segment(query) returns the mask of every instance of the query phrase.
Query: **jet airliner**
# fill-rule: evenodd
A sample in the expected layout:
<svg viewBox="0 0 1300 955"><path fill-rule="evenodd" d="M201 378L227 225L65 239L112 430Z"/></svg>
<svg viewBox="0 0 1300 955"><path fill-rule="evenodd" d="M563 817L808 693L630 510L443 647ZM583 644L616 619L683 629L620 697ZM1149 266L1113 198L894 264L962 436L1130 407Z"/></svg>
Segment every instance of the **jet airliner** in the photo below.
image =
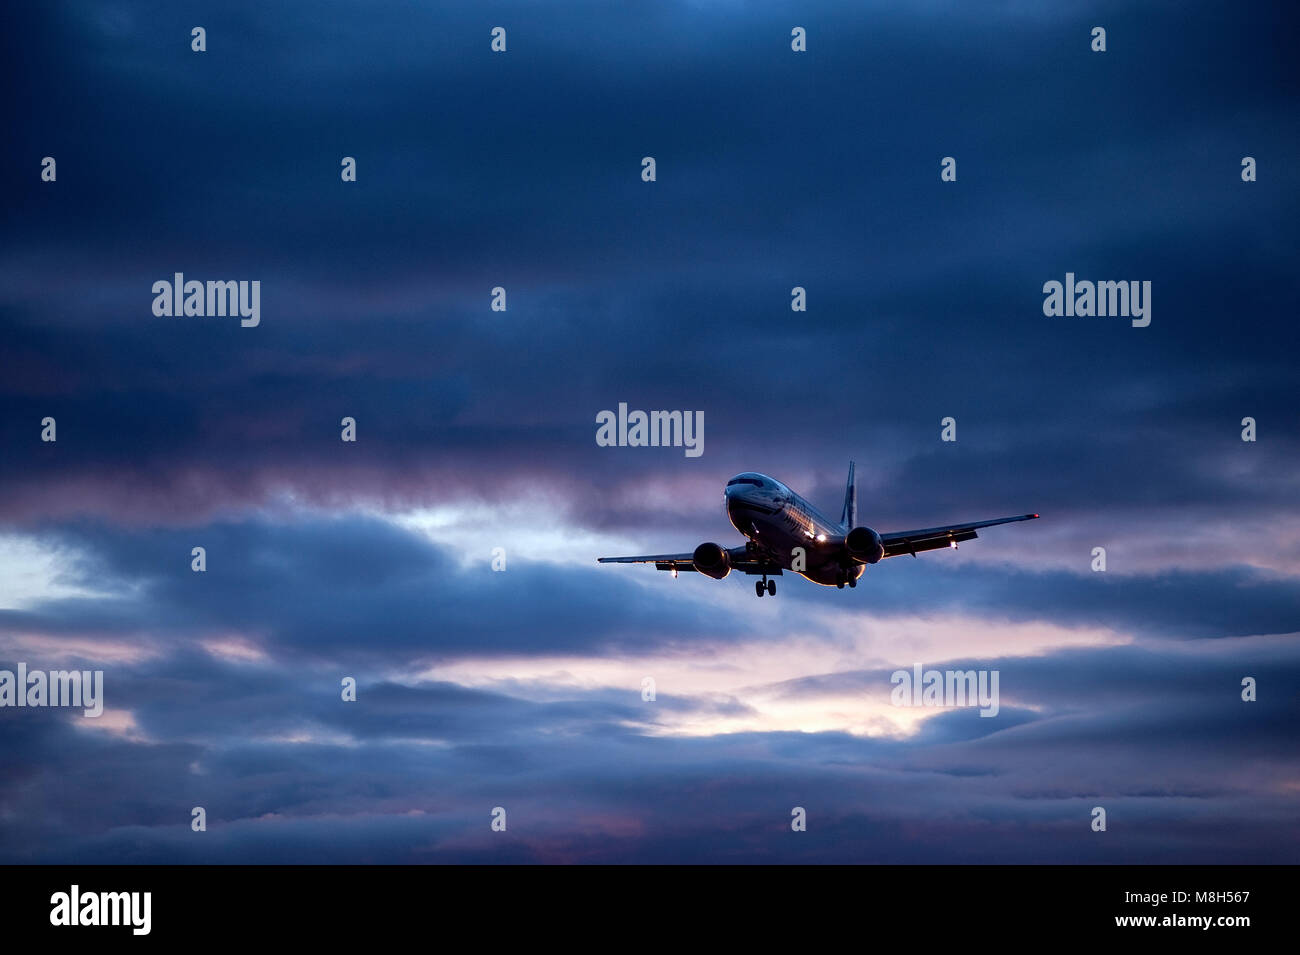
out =
<svg viewBox="0 0 1300 955"><path fill-rule="evenodd" d="M871 528L857 524L854 466L851 461L840 521L831 520L783 483L761 473L745 472L734 476L723 489L728 520L746 539L746 544L728 549L710 541L699 545L692 553L680 554L597 558L600 563L654 563L658 570L698 572L715 579L725 578L733 569L762 579L755 582L756 596L775 595L775 581L767 579L789 570L823 586L855 587L866 566L887 558L947 547L956 548L960 542L977 539L977 529L1039 518L1038 513L961 524L881 534Z"/></svg>

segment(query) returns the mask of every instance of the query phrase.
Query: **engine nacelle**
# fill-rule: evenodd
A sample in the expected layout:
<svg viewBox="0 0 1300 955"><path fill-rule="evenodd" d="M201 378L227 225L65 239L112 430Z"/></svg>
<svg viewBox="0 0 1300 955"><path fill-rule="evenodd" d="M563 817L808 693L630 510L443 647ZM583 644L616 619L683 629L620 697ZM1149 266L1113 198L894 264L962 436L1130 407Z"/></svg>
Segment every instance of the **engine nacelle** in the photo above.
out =
<svg viewBox="0 0 1300 955"><path fill-rule="evenodd" d="M882 539L878 533L869 527L861 526L851 530L845 540L845 547L852 560L859 563L874 564L884 557L884 547Z"/></svg>
<svg viewBox="0 0 1300 955"><path fill-rule="evenodd" d="M707 542L698 546L693 553L692 562L697 571L711 578L720 580L726 577L730 572L732 568L730 557L727 551L716 543Z"/></svg>

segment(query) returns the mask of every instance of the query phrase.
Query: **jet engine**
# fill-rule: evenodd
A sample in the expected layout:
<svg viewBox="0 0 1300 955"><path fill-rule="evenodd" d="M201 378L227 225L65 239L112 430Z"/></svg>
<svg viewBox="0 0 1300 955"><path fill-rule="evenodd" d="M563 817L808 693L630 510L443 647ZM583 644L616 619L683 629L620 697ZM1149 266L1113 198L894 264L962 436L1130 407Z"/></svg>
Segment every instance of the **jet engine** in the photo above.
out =
<svg viewBox="0 0 1300 955"><path fill-rule="evenodd" d="M693 553L692 561L696 571L714 579L723 579L729 574L732 568L729 553L717 543L707 542L698 546Z"/></svg>
<svg viewBox="0 0 1300 955"><path fill-rule="evenodd" d="M845 540L845 547L852 560L859 563L874 564L884 557L884 546L880 535L874 530L868 527L860 526L851 530Z"/></svg>

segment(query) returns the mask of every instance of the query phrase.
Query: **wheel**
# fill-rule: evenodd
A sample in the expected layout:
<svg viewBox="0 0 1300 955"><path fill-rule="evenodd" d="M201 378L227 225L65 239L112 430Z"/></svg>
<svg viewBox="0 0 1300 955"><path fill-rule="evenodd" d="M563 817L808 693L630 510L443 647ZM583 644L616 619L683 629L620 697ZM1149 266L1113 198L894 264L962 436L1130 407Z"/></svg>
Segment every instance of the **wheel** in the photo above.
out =
<svg viewBox="0 0 1300 955"><path fill-rule="evenodd" d="M855 588L857 584L857 577L852 577L848 580L848 584L850 588Z"/></svg>
<svg viewBox="0 0 1300 955"><path fill-rule="evenodd" d="M755 589L757 597L763 597L765 590L764 585L762 581L760 581L755 583Z"/></svg>
<svg viewBox="0 0 1300 955"><path fill-rule="evenodd" d="M766 585L766 590L769 595L775 595L776 589L776 584L774 580L769 580Z"/></svg>
<svg viewBox="0 0 1300 955"><path fill-rule="evenodd" d="M844 581L845 580L841 579L837 581L836 585L838 589L843 589L845 585Z"/></svg>

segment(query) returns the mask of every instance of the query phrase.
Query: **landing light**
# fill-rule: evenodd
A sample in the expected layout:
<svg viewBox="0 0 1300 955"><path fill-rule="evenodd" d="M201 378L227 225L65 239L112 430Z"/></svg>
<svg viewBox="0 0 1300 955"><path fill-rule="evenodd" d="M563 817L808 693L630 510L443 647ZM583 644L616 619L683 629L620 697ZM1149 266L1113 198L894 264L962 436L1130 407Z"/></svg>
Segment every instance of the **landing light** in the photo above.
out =
<svg viewBox="0 0 1300 955"><path fill-rule="evenodd" d="M950 546L953 550L958 548L957 542L954 540L950 540Z"/></svg>
<svg viewBox="0 0 1300 955"><path fill-rule="evenodd" d="M678 575L678 571L676 567L673 567L671 571L672 577L676 579Z"/></svg>
<svg viewBox="0 0 1300 955"><path fill-rule="evenodd" d="M827 537L823 534L824 535L820 535L816 538L818 542L825 542Z"/></svg>

